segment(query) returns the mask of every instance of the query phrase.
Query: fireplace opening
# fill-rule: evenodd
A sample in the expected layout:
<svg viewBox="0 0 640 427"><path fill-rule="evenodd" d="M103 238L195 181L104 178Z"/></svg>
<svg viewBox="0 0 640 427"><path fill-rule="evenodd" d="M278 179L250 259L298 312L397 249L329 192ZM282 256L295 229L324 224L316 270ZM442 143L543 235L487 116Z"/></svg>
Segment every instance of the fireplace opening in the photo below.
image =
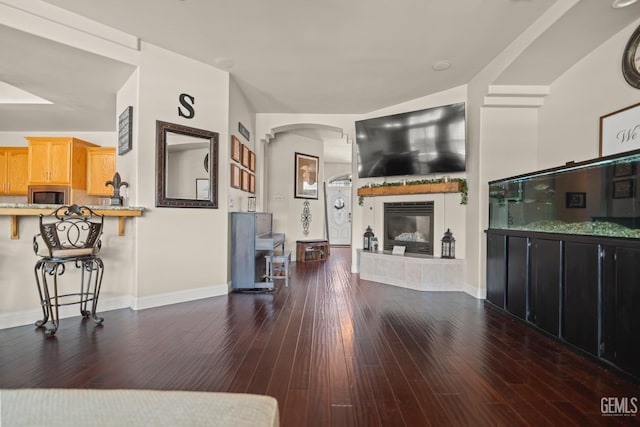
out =
<svg viewBox="0 0 640 427"><path fill-rule="evenodd" d="M410 202L384 203L384 250L390 250L395 246L406 246L406 252L433 255L433 225L434 203L430 201L428 202Z"/></svg>

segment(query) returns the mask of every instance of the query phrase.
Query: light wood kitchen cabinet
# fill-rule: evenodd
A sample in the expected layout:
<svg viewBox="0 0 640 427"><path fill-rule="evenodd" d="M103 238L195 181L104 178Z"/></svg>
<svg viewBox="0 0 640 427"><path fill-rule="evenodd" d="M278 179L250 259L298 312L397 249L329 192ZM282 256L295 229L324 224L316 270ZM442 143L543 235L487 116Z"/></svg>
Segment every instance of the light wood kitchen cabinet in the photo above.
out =
<svg viewBox="0 0 640 427"><path fill-rule="evenodd" d="M72 137L26 137L29 143L28 154L28 185L68 185L75 189L86 189L87 183L87 147L98 147L94 144Z"/></svg>
<svg viewBox="0 0 640 427"><path fill-rule="evenodd" d="M113 179L116 169L116 149L112 147L91 147L87 149L87 195L110 196L113 194L113 187L109 186L105 186L105 182Z"/></svg>
<svg viewBox="0 0 640 427"><path fill-rule="evenodd" d="M28 149L25 147L0 147L0 194L5 195L27 195L28 167Z"/></svg>

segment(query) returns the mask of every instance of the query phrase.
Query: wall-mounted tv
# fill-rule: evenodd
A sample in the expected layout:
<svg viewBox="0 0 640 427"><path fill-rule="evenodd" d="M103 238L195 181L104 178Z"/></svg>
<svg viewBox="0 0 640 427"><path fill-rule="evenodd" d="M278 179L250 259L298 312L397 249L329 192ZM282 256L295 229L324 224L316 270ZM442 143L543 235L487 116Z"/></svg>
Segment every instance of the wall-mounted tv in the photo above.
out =
<svg viewBox="0 0 640 427"><path fill-rule="evenodd" d="M359 178L410 175L424 175L465 171L466 136L465 113L465 103L458 103L427 109L356 121L356 138L358 157L358 174Z"/></svg>

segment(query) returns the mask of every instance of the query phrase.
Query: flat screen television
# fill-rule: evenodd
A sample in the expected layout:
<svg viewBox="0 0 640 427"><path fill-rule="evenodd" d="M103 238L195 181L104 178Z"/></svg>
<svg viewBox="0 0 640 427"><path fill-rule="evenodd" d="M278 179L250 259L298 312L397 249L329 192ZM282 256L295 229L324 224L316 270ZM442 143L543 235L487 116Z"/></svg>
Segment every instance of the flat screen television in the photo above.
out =
<svg viewBox="0 0 640 427"><path fill-rule="evenodd" d="M358 159L358 174L359 178L411 175L424 175L465 171L466 145L465 103L456 103L427 109L356 121L356 139Z"/></svg>

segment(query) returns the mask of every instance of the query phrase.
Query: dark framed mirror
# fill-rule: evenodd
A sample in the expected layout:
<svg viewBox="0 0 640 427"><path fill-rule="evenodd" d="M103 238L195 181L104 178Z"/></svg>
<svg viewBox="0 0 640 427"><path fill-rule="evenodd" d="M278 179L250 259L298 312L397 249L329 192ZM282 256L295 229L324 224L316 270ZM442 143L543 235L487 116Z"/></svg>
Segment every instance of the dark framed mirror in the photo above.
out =
<svg viewBox="0 0 640 427"><path fill-rule="evenodd" d="M218 133L177 124L160 121L156 121L156 207L214 208L218 208Z"/></svg>

